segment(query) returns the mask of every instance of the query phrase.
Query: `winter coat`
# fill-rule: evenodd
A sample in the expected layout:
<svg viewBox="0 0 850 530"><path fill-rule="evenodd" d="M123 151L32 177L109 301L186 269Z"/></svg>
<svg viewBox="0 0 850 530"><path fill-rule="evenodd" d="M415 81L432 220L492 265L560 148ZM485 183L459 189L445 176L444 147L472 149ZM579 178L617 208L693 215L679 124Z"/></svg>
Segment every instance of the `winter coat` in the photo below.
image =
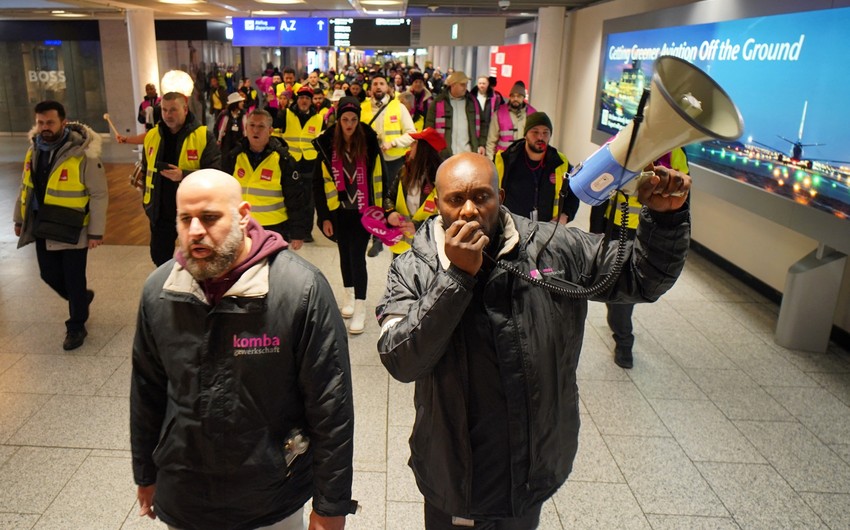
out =
<svg viewBox="0 0 850 530"><path fill-rule="evenodd" d="M498 361L510 429L508 440L510 462L493 462L495 469L510 469L502 479L511 487L502 517L521 516L553 495L568 478L578 446L579 404L576 374L587 312L587 301L555 294L522 280L498 267L474 277L451 265L443 250L444 235L440 216L427 221L416 233L412 250L397 257L391 264L385 294L375 310L384 329L377 344L381 360L392 376L402 382L414 382L416 415L410 442L411 455L409 463L425 500L447 514L465 516L472 511L472 452L469 427L470 390L467 348L482 331L459 324L473 313L489 321L495 350L487 356ZM501 209L504 242L498 259L528 274L532 271L546 279L556 278L584 286L596 283L610 270L616 253L616 242L606 246L601 236L551 223L536 223ZM628 302L652 302L671 287L682 269L689 242L689 212L685 211L660 214L643 210L637 241L628 243L623 271L610 291L594 300ZM481 305L470 305L476 284L484 282Z"/></svg>

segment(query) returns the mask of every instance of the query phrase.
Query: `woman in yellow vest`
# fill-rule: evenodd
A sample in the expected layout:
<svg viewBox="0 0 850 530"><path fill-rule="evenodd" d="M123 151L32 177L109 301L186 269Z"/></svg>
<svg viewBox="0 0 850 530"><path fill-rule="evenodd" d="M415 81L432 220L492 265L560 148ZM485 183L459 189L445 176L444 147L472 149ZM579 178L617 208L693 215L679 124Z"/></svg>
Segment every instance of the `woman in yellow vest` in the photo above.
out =
<svg viewBox="0 0 850 530"><path fill-rule="evenodd" d="M410 136L416 140L411 146L404 166L388 189L385 210L387 214L387 221L390 225L402 228L406 237L390 248L394 257L410 249L413 236L417 228L429 218L437 214L435 180L437 170L443 159L440 153L447 147L444 138L434 129L429 127L418 133L411 133Z"/></svg>
<svg viewBox="0 0 850 530"><path fill-rule="evenodd" d="M382 207L384 164L377 135L372 128L360 121L360 103L356 98L346 97L338 102L336 122L313 141L322 170L322 179L315 178L313 190L318 224L325 236L337 242L345 294L341 310L342 316L350 319L349 331L353 334L363 333L365 323L365 305L367 282L366 249L370 236L361 223L362 214L370 206Z"/></svg>
<svg viewBox="0 0 850 530"><path fill-rule="evenodd" d="M615 239L619 238L619 228L624 225L621 204L626 203L629 211L624 228L629 239L634 239L638 225L642 204L638 201L636 196L627 196L618 191L612 201L591 208L589 232L606 234L606 238ZM632 318L634 304L612 304L607 305L607 321L615 343L615 364L628 370L633 367L633 356L632 349L634 341ZM653 166L662 166L674 169L689 175L689 168L686 155L681 148L676 148L671 152L664 155L654 162Z"/></svg>

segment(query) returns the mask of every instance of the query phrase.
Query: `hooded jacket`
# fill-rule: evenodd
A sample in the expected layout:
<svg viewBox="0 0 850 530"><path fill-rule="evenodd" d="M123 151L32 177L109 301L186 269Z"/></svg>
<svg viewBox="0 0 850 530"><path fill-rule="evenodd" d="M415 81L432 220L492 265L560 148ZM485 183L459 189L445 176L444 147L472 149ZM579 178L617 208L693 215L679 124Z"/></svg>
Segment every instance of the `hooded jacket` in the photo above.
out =
<svg viewBox="0 0 850 530"><path fill-rule="evenodd" d="M71 157L84 156L80 168L80 179L85 186L89 197L88 206L89 221L76 244L70 244L46 239L47 250L79 249L87 247L89 237L100 239L105 233L108 201L108 192L107 181L101 160L102 138L88 126L78 122L68 122L65 127L69 130L69 136L55 154L53 168L57 167ZM21 225L21 233L18 243L18 249L36 240L33 234L34 226L33 219L34 193L28 193L22 212L21 195L19 192L13 214L14 223ZM33 127L28 134L32 142L28 152L32 157L32 168L37 168L41 154L36 145L37 128Z"/></svg>
<svg viewBox="0 0 850 530"><path fill-rule="evenodd" d="M445 238L440 217L428 220L416 233L412 249L391 262L386 291L375 311L383 327L378 346L381 360L392 376L402 382L415 382L415 420L410 441L410 465L426 502L451 515L468 516L478 508L472 504L473 462L469 415L470 403L481 403L472 396L468 360L473 354L471 347L492 344L495 349L485 355L496 360L504 394L507 458L493 462L489 472L502 478L492 483L506 484L503 513L485 515L504 517L519 517L554 494L570 474L578 443L579 411L576 374L587 312L587 301L551 293L499 268L472 276L451 265L443 250ZM597 283L611 268L616 252L616 242L606 246L602 237L552 223L535 223L501 208L500 217L504 242L496 259L529 275L531 271L547 280L555 278L586 286ZM688 210L661 214L644 210L636 242L628 243L623 270L608 294L593 299L605 301L652 302L671 287L682 269L689 242ZM488 320L490 330L469 326L465 322ZM472 303L475 289L481 289L478 303Z"/></svg>
<svg viewBox="0 0 850 530"><path fill-rule="evenodd" d="M217 305L210 306L199 283L174 259L155 270L145 283L137 320L131 384L131 435L134 478L138 485L156 484L155 509L160 520L182 529L251 529L272 524L297 511L312 495L314 511L326 516L346 515L352 508L353 405L346 332L330 287L319 270L292 252L281 250L267 256L245 271ZM286 443L298 431L309 438L309 448L288 464Z"/></svg>

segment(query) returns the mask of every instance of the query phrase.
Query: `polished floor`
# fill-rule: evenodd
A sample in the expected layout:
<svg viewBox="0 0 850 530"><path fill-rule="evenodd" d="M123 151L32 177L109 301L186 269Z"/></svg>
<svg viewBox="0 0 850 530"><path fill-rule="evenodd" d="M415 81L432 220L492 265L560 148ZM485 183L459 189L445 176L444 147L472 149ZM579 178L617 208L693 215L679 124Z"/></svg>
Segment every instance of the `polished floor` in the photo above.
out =
<svg viewBox="0 0 850 530"><path fill-rule="evenodd" d="M778 307L697 255L691 255L680 281L659 302L636 308L635 369L625 371L612 364L612 344L602 304L591 304L578 376L583 421L575 470L566 485L544 506L540 529L707 529L850 528L850 354L833 345L823 355L787 350L772 341ZM0 233L0 529L122 529L165 528L138 516L129 456L128 399L131 342L141 284L152 269L145 246L109 244L90 252L88 279L96 293L85 346L68 353L61 349L67 308L39 279L33 246L17 250L10 221ZM356 415L354 492L363 512L348 519L348 529L422 529L422 502L407 465L407 439L413 422L412 387L390 379L376 354L377 323L370 321L365 334L350 339ZM321 267L338 293L341 287L336 249L320 236L299 253ZM20 174L5 165L0 175L0 210L10 217ZM382 290L389 257L386 252L369 261L369 303L374 305ZM26 145L22 138L4 138L0 148L0 163L21 160ZM107 147L106 161L133 161L126 148ZM108 226L110 233L122 232L122 226Z"/></svg>

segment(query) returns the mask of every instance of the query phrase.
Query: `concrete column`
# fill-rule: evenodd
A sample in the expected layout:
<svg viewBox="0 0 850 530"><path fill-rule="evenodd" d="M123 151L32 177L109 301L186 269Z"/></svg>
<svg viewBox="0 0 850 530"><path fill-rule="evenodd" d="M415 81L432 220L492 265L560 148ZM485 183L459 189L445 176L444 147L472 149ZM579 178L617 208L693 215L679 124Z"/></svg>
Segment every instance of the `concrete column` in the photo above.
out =
<svg viewBox="0 0 850 530"><path fill-rule="evenodd" d="M562 115L563 94L568 88L567 80L563 79L565 62L563 57L569 50L565 50L566 36L566 9L562 7L545 7L539 9L538 14L537 30L532 63L532 75L529 98L535 108L545 112L553 122L555 138L563 138L564 134L557 133L565 131L565 124L557 122L557 118Z"/></svg>
<svg viewBox="0 0 850 530"><path fill-rule="evenodd" d="M141 97L137 102L134 98L130 62L130 46L127 31L123 20L99 20L99 27L106 102L106 107L111 119L121 134L135 134L137 107ZM105 120L99 119L89 125L99 132L108 132L112 135Z"/></svg>
<svg viewBox="0 0 850 530"><path fill-rule="evenodd" d="M149 9L128 9L125 14L126 30L129 43L131 79L134 104L132 108L136 109L138 104L143 98L145 94L144 88L145 84L152 82L157 86L160 96L162 93L159 84L161 76L159 70L153 11ZM144 132L144 126L137 123L134 118L138 132Z"/></svg>
<svg viewBox="0 0 850 530"><path fill-rule="evenodd" d="M475 76L490 76L489 66L490 46L478 46L476 49L476 69Z"/></svg>

